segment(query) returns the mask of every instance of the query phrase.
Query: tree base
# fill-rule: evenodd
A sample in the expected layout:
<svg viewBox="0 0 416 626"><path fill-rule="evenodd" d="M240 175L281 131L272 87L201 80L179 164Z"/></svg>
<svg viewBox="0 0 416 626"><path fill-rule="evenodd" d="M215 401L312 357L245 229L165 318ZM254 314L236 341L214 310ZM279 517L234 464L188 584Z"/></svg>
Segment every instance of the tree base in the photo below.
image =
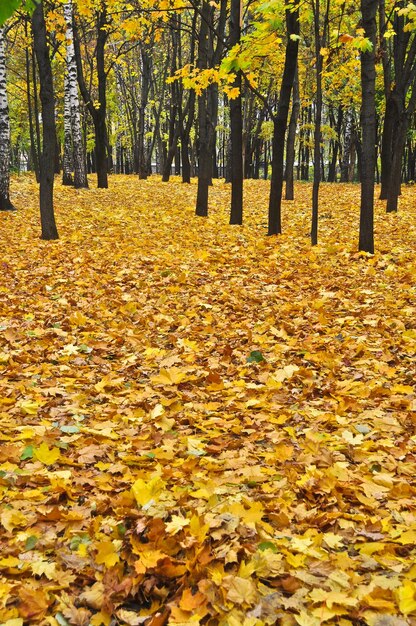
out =
<svg viewBox="0 0 416 626"><path fill-rule="evenodd" d="M13 212L17 210L11 202L9 198L5 198L0 198L0 211L5 212Z"/></svg>
<svg viewBox="0 0 416 626"><path fill-rule="evenodd" d="M64 173L63 176L62 181L62 185L65 186L73 186L74 184L73 178L71 173Z"/></svg>

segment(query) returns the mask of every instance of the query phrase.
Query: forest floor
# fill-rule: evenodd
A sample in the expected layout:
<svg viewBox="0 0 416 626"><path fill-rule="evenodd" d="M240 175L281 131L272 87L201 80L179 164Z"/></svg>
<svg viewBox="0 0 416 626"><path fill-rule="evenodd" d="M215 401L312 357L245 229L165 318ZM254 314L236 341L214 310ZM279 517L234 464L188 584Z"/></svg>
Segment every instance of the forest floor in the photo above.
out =
<svg viewBox="0 0 416 626"><path fill-rule="evenodd" d="M398 215L385 215L383 203L376 203L376 255L357 254L359 187L355 185L321 185L320 244L312 250L309 242L311 185L297 184L295 202L283 202L283 236L267 238L267 182L246 182L244 227L228 226L229 186L219 182L210 192L210 217L194 217L195 183L184 187L177 178L163 185L159 178L111 177L109 190L74 190L56 185L56 211L60 241L40 241L36 186L29 176L12 180L12 196L19 211L0 216L0 619L6 625L40 624L52 626L200 624L230 626L298 626L339 625L400 626L416 624L416 253L416 207L414 187L405 188Z"/></svg>

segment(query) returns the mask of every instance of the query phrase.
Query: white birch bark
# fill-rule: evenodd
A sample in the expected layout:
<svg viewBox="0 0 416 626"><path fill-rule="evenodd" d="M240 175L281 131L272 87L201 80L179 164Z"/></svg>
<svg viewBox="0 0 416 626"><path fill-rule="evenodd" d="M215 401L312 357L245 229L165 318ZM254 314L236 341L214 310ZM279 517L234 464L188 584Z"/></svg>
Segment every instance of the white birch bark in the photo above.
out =
<svg viewBox="0 0 416 626"><path fill-rule="evenodd" d="M72 134L73 151L74 173L74 186L77 188L87 188L88 184L82 139L80 109L77 80L77 72L73 39L72 19L73 15L72 0L66 0L64 7L64 16L67 28L66 32L67 46L66 53L67 75L70 119Z"/></svg>
<svg viewBox="0 0 416 626"><path fill-rule="evenodd" d="M72 135L71 112L71 105L69 87L68 74L65 72L64 81L64 144L63 167L63 174L62 185L73 185L74 182L72 174L73 170L73 148Z"/></svg>
<svg viewBox="0 0 416 626"><path fill-rule="evenodd" d="M5 44L4 29L0 27L0 211L15 210L10 201L9 195L10 179L10 127L8 103L6 85L6 71Z"/></svg>

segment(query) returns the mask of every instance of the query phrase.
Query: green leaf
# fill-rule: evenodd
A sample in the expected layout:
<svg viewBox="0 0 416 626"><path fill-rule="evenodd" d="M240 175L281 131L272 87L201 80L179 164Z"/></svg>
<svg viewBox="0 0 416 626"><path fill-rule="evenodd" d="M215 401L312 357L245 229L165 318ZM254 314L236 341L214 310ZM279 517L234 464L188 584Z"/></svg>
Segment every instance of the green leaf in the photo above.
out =
<svg viewBox="0 0 416 626"><path fill-rule="evenodd" d="M68 434L74 434L79 432L80 430L80 428L76 425L64 425L60 427L61 432Z"/></svg>
<svg viewBox="0 0 416 626"><path fill-rule="evenodd" d="M123 537L124 537L125 533L126 533L127 529L124 525L125 524L119 523L117 526L117 530L120 536Z"/></svg>
<svg viewBox="0 0 416 626"><path fill-rule="evenodd" d="M82 533L81 535L76 535L73 537L71 539L69 546L72 551L77 550L80 544L85 544L87 545L91 543L91 541L89 537L86 533Z"/></svg>
<svg viewBox="0 0 416 626"><path fill-rule="evenodd" d="M29 445L24 449L20 457L20 460L22 460L33 459L34 449L33 445Z"/></svg>
<svg viewBox="0 0 416 626"><path fill-rule="evenodd" d="M79 349L80 352L85 353L91 353L93 349L87 345L85 344L80 344Z"/></svg>
<svg viewBox="0 0 416 626"><path fill-rule="evenodd" d="M254 362L259 363L264 361L265 363L266 359L263 356L261 352L257 350L251 352L249 356L247 358L247 362L250 363Z"/></svg>
<svg viewBox="0 0 416 626"><path fill-rule="evenodd" d="M55 616L56 621L57 621L60 626L70 626L69 622L68 622L62 614L63 613L58 612Z"/></svg>
<svg viewBox="0 0 416 626"><path fill-rule="evenodd" d="M25 550L28 551L33 549L37 543L38 541L38 537L34 535L32 535L28 537L25 543Z"/></svg>
<svg viewBox="0 0 416 626"><path fill-rule="evenodd" d="M10 18L14 12L18 9L22 7L26 11L30 13L34 10L36 0L0 0L0 26L4 24L8 18Z"/></svg>
<svg viewBox="0 0 416 626"><path fill-rule="evenodd" d="M258 549L261 551L270 550L275 553L279 552L278 551L277 547L272 542L266 541L264 542L263 542L258 545Z"/></svg>

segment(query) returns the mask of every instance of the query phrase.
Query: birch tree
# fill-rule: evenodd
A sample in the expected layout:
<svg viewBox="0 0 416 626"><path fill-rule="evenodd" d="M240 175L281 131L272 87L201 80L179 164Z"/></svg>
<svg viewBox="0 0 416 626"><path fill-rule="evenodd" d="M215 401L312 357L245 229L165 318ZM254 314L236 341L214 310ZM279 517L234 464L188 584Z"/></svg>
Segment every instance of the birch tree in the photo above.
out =
<svg viewBox="0 0 416 626"><path fill-rule="evenodd" d="M5 35L4 28L0 28L0 211L9 211L14 209L9 197L10 173L10 128L8 102L7 96L6 85Z"/></svg>
<svg viewBox="0 0 416 626"><path fill-rule="evenodd" d="M71 120L70 99L68 75L66 73L64 77L64 142L63 165L63 173L62 184L66 186L72 186L74 183L72 174L74 166L73 157L73 150L72 135Z"/></svg>
<svg viewBox="0 0 416 626"><path fill-rule="evenodd" d="M72 23L73 15L72 0L67 0L64 6L64 14L66 25L66 37L67 41L66 56L65 108L65 145L68 149L72 140L74 175L74 184L75 188L88 188L88 185L82 138L80 107L78 92L77 77L77 70L75 52L73 40L73 30ZM67 155L67 168L69 165L69 155ZM67 140L67 133L72 134Z"/></svg>

